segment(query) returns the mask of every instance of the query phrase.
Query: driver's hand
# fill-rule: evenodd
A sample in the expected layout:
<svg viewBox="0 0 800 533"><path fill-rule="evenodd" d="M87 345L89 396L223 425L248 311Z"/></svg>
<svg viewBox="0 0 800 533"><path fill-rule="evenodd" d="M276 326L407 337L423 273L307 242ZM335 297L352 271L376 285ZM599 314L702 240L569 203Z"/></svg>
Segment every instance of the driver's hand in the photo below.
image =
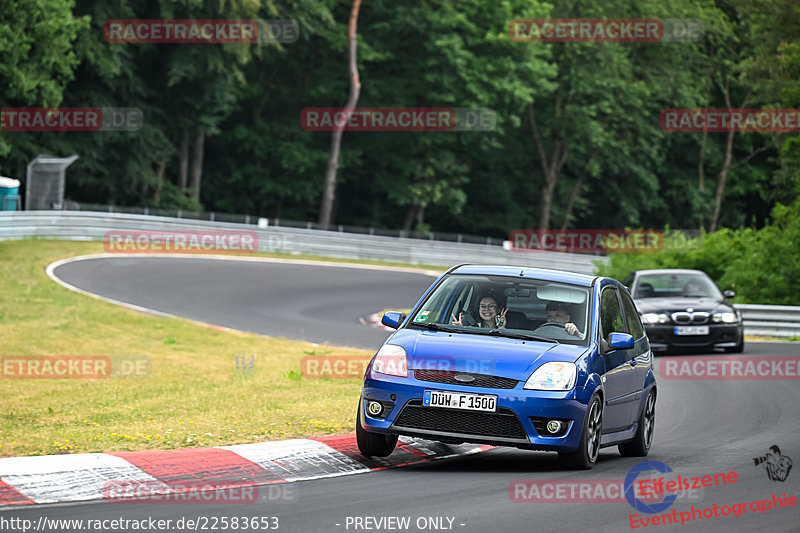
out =
<svg viewBox="0 0 800 533"><path fill-rule="evenodd" d="M581 335L580 334L577 327L574 323L570 322L565 324L565 331L569 334L575 336Z"/></svg>

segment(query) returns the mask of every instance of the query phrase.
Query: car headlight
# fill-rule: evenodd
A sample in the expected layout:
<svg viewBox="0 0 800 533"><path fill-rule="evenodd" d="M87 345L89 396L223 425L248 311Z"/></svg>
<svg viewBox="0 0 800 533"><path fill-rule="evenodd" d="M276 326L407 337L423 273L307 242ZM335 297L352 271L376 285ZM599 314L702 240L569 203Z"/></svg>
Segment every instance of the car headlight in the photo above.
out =
<svg viewBox="0 0 800 533"><path fill-rule="evenodd" d="M401 377L407 377L407 363L405 349L399 346L387 344L381 347L375 357L373 362L372 369L374 372Z"/></svg>
<svg viewBox="0 0 800 533"><path fill-rule="evenodd" d="M730 323L734 323L738 322L738 318L736 313L730 312L724 312L720 313L714 313L711 319L715 322Z"/></svg>
<svg viewBox="0 0 800 533"><path fill-rule="evenodd" d="M669 322L669 316L664 313L659 314L655 313L646 313L641 315L641 317L643 324L661 324Z"/></svg>
<svg viewBox="0 0 800 533"><path fill-rule="evenodd" d="M537 390L570 390L575 384L577 373L577 368L574 363L562 362L548 362L539 367L530 377L526 382L523 388Z"/></svg>

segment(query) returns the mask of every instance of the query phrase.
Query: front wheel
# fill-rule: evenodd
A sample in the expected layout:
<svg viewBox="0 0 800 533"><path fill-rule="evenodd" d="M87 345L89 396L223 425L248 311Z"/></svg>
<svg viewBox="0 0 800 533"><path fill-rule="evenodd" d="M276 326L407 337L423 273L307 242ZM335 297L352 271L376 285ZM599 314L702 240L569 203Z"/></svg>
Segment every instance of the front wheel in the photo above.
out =
<svg viewBox="0 0 800 533"><path fill-rule="evenodd" d="M583 426L578 449L574 452L559 452L559 461L564 468L573 469L591 469L595 463L599 454L602 430L602 407L600 399L598 395L594 394L590 400Z"/></svg>
<svg viewBox="0 0 800 533"><path fill-rule="evenodd" d="M639 419L639 426L633 440L618 446L619 451L622 456L633 457L642 457L647 455L651 446L653 437L655 421L655 407L656 397L655 392L651 390L647 398L646 402Z"/></svg>
<svg viewBox="0 0 800 533"><path fill-rule="evenodd" d="M385 457L390 455L394 450L398 439L398 435L393 435L370 432L366 431L362 426L361 416L363 409L362 405L363 399L359 403L356 424L356 438L358 447L362 455L372 457Z"/></svg>

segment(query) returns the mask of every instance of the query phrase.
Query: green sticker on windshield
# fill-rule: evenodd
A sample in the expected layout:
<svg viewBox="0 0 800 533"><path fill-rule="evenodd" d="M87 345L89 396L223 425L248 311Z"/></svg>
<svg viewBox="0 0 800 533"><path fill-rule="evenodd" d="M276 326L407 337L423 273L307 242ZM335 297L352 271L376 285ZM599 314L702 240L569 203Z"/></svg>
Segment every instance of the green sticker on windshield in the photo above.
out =
<svg viewBox="0 0 800 533"><path fill-rule="evenodd" d="M427 311L424 311L415 318L415 322L425 322L427 319L430 312L430 311L425 310Z"/></svg>

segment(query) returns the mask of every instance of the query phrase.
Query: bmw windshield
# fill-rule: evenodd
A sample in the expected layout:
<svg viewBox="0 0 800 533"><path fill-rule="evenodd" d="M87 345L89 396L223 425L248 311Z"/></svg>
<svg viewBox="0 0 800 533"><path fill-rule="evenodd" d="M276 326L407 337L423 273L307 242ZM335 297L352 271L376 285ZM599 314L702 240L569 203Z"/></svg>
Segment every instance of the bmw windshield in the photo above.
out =
<svg viewBox="0 0 800 533"><path fill-rule="evenodd" d="M696 273L664 273L642 275L637 284L635 298L662 298L677 297L700 298L722 299L720 292L713 282L706 276Z"/></svg>

